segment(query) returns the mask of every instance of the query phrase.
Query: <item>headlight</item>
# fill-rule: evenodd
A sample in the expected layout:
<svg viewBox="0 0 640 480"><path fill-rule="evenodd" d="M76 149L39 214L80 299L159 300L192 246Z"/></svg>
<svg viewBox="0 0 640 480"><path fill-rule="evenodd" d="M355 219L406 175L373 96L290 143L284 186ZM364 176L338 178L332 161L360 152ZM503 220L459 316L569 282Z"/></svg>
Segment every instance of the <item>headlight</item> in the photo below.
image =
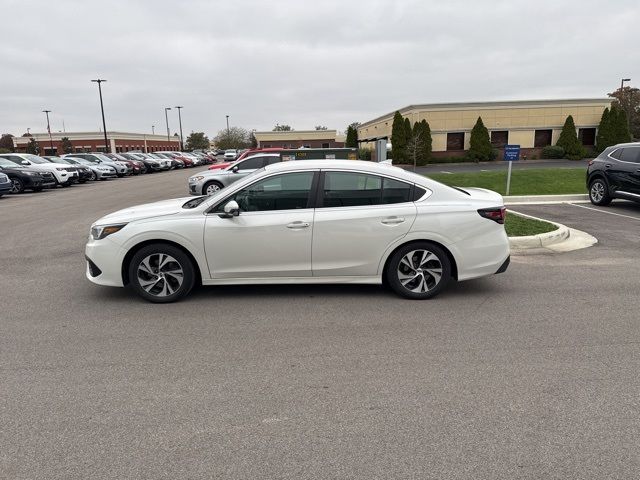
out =
<svg viewBox="0 0 640 480"><path fill-rule="evenodd" d="M192 182L194 182L199 181L204 179L204 176L193 176L195 177L190 177L189 181Z"/></svg>
<svg viewBox="0 0 640 480"><path fill-rule="evenodd" d="M91 237L95 240L99 240L119 231L126 226L126 222L125 224L119 224L99 226L93 226L90 231Z"/></svg>
<svg viewBox="0 0 640 480"><path fill-rule="evenodd" d="M67 169L63 168L56 167L55 169L58 171L67 171L65 170Z"/></svg>
<svg viewBox="0 0 640 480"><path fill-rule="evenodd" d="M25 175L31 176L35 176L39 175L39 173L33 172L23 172L27 174Z"/></svg>

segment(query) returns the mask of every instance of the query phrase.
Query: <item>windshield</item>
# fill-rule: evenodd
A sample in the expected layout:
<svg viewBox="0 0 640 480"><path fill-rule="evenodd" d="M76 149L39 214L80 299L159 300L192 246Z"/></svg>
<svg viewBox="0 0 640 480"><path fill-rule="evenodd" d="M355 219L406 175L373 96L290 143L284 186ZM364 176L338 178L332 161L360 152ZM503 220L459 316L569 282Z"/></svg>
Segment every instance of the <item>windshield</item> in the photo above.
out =
<svg viewBox="0 0 640 480"><path fill-rule="evenodd" d="M27 154L22 157L24 158L32 162L33 163L40 164L44 164L51 163L38 156L30 154Z"/></svg>
<svg viewBox="0 0 640 480"><path fill-rule="evenodd" d="M100 159L100 160L105 162L112 163L113 161L113 160L105 155L99 154L95 154L96 157Z"/></svg>

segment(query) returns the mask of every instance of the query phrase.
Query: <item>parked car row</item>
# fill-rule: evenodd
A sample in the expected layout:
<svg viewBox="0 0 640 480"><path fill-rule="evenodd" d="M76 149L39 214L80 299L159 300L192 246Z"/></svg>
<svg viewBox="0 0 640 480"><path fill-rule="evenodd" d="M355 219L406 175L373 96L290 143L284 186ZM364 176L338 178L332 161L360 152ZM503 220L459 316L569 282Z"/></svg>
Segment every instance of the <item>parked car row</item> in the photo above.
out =
<svg viewBox="0 0 640 480"><path fill-rule="evenodd" d="M23 153L12 153L0 154L0 196L9 193L17 194L28 190L38 192L45 188L66 187L75 184L141 174L174 169L207 165L215 161L214 156L201 152L190 153L182 152L156 152L152 153L134 152L125 153L73 153L60 156L41 156Z"/></svg>

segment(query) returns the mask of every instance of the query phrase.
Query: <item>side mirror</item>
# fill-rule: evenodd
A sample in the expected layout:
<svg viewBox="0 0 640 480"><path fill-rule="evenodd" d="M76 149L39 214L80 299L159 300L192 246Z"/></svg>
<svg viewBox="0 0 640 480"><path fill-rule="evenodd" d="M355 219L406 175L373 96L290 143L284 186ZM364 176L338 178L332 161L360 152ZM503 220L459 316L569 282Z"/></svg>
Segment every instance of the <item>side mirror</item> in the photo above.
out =
<svg viewBox="0 0 640 480"><path fill-rule="evenodd" d="M240 166L236 165L232 168L232 172L237 173L239 171L239 167Z"/></svg>
<svg viewBox="0 0 640 480"><path fill-rule="evenodd" d="M235 200L231 200L226 204L223 209L224 213L219 214L220 218L230 218L234 217L239 216L240 212L240 208L238 204Z"/></svg>

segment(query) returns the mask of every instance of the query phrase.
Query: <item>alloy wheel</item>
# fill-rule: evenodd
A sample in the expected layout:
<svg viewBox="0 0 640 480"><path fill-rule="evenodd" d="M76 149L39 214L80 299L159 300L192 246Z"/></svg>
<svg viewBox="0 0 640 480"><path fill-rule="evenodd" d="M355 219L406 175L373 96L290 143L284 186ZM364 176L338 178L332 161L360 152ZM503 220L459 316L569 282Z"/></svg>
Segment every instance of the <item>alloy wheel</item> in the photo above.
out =
<svg viewBox="0 0 640 480"><path fill-rule="evenodd" d="M590 191L591 198L593 202L598 203L602 201L604 197L605 193L605 186L599 181L597 181L592 184Z"/></svg>
<svg viewBox="0 0 640 480"><path fill-rule="evenodd" d="M440 282L443 272L443 267L439 257L429 250L421 249L417 249L409 252L403 256L398 265L397 272L397 277L401 285L406 289L415 293L424 293L434 289Z"/></svg>
<svg viewBox="0 0 640 480"><path fill-rule="evenodd" d="M138 264L137 271L137 279L141 288L149 294L158 297L165 297L174 294L182 285L184 278L184 271L182 265L173 257L164 253L154 253L147 256Z"/></svg>
<svg viewBox="0 0 640 480"><path fill-rule="evenodd" d="M11 188L10 192L14 194L19 193L23 190L23 186L21 181L17 178L13 178L12 180L11 178Z"/></svg>
<svg viewBox="0 0 640 480"><path fill-rule="evenodd" d="M213 183L208 185L207 185L205 193L207 195L211 195L215 193L221 189L220 187L217 183Z"/></svg>

